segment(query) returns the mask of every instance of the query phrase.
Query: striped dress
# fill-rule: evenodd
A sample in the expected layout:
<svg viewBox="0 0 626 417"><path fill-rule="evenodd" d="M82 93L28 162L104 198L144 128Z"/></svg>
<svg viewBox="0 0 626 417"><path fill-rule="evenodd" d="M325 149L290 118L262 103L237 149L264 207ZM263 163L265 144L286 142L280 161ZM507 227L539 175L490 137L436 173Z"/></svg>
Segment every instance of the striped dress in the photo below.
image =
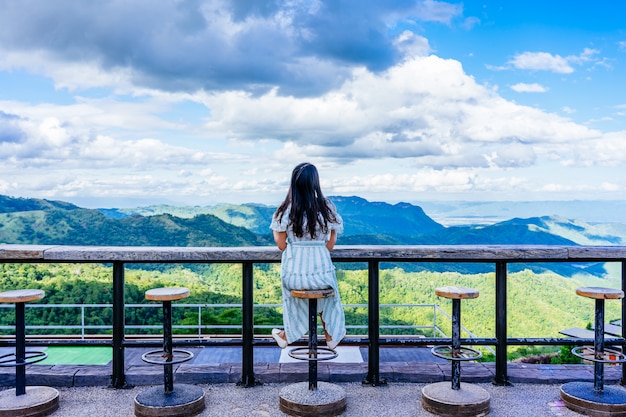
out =
<svg viewBox="0 0 626 417"><path fill-rule="evenodd" d="M302 237L296 237L289 222L289 207L280 219L274 217L270 226L272 230L280 232L287 232L287 246L282 255L281 271L284 330L289 344L295 342L308 332L308 300L291 297L291 289L320 289L333 288L335 295L325 299L318 299L318 313L322 312L322 319L326 325L326 330L331 336L333 340L339 340L345 335L345 317L338 289L334 266L331 260L330 254L325 244L330 235L330 230L334 230L338 233L343 232L343 221L336 211L335 207L330 202L330 207L334 210L337 218L337 223L329 224L329 232L325 234L319 231L316 236L316 240L312 240L309 233Z"/></svg>

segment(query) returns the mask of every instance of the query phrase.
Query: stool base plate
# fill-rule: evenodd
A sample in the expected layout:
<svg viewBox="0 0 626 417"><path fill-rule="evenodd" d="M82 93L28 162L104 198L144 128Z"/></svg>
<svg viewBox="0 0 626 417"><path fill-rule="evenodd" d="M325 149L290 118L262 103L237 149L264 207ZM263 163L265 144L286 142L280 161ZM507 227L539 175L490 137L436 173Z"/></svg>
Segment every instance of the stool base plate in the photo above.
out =
<svg viewBox="0 0 626 417"><path fill-rule="evenodd" d="M59 392L54 388L43 386L27 386L25 394L16 397L16 389L11 389L0 392L0 417L10 416L13 417L41 417L46 416L57 410L59 405Z"/></svg>
<svg viewBox="0 0 626 417"><path fill-rule="evenodd" d="M280 410L285 413L294 416L308 416L331 417L340 415L346 410L346 394L345 389L337 385L327 382L319 381L317 390L310 391L308 382L303 382L292 384L282 388L279 394L279 402Z"/></svg>
<svg viewBox="0 0 626 417"><path fill-rule="evenodd" d="M626 416L626 390L622 388L614 386L605 386L603 392L595 392L593 382L571 382L562 385L560 391L561 398L567 407L579 413L595 417L622 416Z"/></svg>
<svg viewBox="0 0 626 417"><path fill-rule="evenodd" d="M173 393L165 394L163 386L157 386L151 387L138 394L135 398L135 416L140 417L154 417L158 416L179 417L186 417L193 416L200 413L205 407L205 395L203 389L194 385L180 384L175 384Z"/></svg>
<svg viewBox="0 0 626 417"><path fill-rule="evenodd" d="M487 415L490 410L490 396L488 392L482 388L471 384L461 383L459 390L453 390L449 381L430 384L426 386L422 389L422 406L427 411L442 416L456 417L483 416Z"/></svg>

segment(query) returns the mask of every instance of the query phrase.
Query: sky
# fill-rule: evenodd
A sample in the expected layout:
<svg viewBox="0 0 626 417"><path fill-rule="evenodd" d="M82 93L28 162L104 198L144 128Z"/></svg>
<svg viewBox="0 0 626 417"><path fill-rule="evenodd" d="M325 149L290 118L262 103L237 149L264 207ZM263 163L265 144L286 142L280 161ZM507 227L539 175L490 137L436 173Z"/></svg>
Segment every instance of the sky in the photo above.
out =
<svg viewBox="0 0 626 417"><path fill-rule="evenodd" d="M219 203L248 203L277 204L285 197L292 168L304 160L318 166L324 195L360 196L371 201L455 201L626 200L626 2L607 0L489 0L485 1L383 0L122 0L82 1L0 0L0 195L68 201L87 207L130 207L149 204L208 205Z"/></svg>

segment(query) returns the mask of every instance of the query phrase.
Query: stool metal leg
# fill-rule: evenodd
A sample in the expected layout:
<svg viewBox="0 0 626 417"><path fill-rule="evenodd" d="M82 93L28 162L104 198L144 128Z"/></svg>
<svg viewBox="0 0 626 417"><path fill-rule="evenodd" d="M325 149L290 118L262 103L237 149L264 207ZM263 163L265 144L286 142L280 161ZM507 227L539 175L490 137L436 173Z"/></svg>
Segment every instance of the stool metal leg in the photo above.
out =
<svg viewBox="0 0 626 417"><path fill-rule="evenodd" d="M596 299L595 306L595 326L594 349L596 358L601 359L604 351L604 299ZM600 362L594 362L594 391L601 392L604 390L604 363Z"/></svg>
<svg viewBox="0 0 626 417"><path fill-rule="evenodd" d="M309 339L308 343L309 353L309 357L317 358L317 350L318 346L317 333L317 299L309 299ZM309 390L314 392L317 388L317 360L309 360Z"/></svg>
<svg viewBox="0 0 626 417"><path fill-rule="evenodd" d="M172 318L171 301L163 301L163 351L167 361L171 361L173 356L172 339ZM173 373L172 364L164 364L164 385L165 393L170 393L174 391L173 382Z"/></svg>
<svg viewBox="0 0 626 417"><path fill-rule="evenodd" d="M453 355L460 350L460 326L461 314L460 299L452 299L452 341ZM460 381L461 365L460 361L454 360L452 362L452 390L460 390Z"/></svg>
<svg viewBox="0 0 626 417"><path fill-rule="evenodd" d="M26 392L25 385L26 387L25 366L25 308L24 303L19 302L15 304L16 332L15 330L16 344L16 396L24 395Z"/></svg>

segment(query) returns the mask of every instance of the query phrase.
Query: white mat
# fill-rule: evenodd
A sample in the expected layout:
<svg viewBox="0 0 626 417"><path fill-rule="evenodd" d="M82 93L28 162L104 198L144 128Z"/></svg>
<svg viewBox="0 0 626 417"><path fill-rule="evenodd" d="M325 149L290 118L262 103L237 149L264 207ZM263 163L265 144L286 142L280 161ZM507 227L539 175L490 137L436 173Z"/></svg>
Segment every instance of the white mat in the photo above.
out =
<svg viewBox="0 0 626 417"><path fill-rule="evenodd" d="M363 358L360 351L359 346L339 346L335 348L339 357L323 362L350 363L363 363ZM293 348L289 345L286 349L281 349L281 354L280 358L279 363L300 363L305 361L294 359L289 356L288 351Z"/></svg>

